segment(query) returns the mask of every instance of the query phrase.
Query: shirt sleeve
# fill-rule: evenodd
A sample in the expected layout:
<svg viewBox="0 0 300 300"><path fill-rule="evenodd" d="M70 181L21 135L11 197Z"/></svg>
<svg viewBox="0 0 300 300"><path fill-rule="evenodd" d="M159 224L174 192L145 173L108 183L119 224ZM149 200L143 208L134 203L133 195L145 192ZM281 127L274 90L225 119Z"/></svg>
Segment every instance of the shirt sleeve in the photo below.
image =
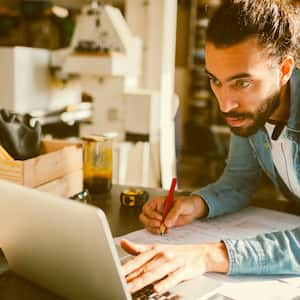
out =
<svg viewBox="0 0 300 300"><path fill-rule="evenodd" d="M253 238L238 240L228 239L224 241L229 257L229 275L243 275L247 274L266 275L300 275L300 227L290 230L275 232L259 235Z"/></svg>
<svg viewBox="0 0 300 300"><path fill-rule="evenodd" d="M222 176L214 183L192 193L192 194L197 195L204 199L209 209L208 219L210 218L227 213L237 211L248 205L251 197L257 188L261 173L261 169L248 139L243 137L232 135L231 138L227 163Z"/></svg>

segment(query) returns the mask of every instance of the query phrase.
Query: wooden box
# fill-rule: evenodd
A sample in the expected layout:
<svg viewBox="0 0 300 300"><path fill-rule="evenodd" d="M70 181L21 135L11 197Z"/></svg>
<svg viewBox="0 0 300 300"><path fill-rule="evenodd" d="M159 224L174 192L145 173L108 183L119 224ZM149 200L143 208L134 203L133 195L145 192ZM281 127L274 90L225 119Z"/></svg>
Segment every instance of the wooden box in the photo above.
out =
<svg viewBox="0 0 300 300"><path fill-rule="evenodd" d="M0 160L0 179L5 179L28 187L35 188L39 190L56 194L65 197L69 197L81 191L83 187L82 158L82 146L78 143L72 143L62 140L43 140L41 143L41 148L40 155L36 157L22 161L16 160Z"/></svg>

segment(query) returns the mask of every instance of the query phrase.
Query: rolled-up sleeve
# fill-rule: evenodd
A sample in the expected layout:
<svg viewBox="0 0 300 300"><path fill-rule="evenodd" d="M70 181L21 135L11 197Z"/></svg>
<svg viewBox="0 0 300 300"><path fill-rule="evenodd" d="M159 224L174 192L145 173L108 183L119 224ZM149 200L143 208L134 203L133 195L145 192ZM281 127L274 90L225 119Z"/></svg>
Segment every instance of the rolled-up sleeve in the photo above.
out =
<svg viewBox="0 0 300 300"><path fill-rule="evenodd" d="M208 218L236 211L248 205L252 194L256 191L260 177L261 169L252 149L248 139L234 135L232 135L230 145L227 163L223 175L214 183L192 193L192 194L201 196L208 205L209 211Z"/></svg>
<svg viewBox="0 0 300 300"><path fill-rule="evenodd" d="M262 234L253 238L238 240L228 239L224 241L229 257L229 266L230 264L228 275L244 275L248 274L265 275L300 275L300 227L294 228L296 229Z"/></svg>

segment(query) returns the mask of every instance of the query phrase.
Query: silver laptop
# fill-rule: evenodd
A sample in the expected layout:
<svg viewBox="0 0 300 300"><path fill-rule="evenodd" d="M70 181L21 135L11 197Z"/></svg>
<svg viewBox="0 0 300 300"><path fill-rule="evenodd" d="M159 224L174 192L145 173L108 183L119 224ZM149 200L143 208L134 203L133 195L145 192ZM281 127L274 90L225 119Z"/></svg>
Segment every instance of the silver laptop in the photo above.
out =
<svg viewBox="0 0 300 300"><path fill-rule="evenodd" d="M0 179L0 245L6 257L10 268L18 274L51 291L70 300L117 300L132 299L127 289L126 283L121 273L121 265L105 214L98 208L20 186ZM180 299L199 299L218 287L220 283L216 280L202 276L196 279L179 285L171 292L180 295Z"/></svg>

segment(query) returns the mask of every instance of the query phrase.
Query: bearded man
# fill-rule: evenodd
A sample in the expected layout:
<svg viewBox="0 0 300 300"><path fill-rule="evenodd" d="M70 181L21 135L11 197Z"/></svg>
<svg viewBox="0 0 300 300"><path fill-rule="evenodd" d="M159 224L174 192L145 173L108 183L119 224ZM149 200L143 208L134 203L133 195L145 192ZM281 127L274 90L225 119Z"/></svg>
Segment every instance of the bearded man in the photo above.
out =
<svg viewBox="0 0 300 300"><path fill-rule="evenodd" d="M296 12L281 1L271 0L225 0L211 19L207 32L206 49L206 71L210 79L211 87L217 99L221 111L232 132L228 159L223 175L214 183L185 197L176 197L168 216L163 221L163 209L166 197L159 197L151 200L144 205L140 218L148 230L154 233L159 233L162 221L169 231L176 226L183 226L198 218L211 218L224 214L235 212L248 205L251 197L257 188L261 173L264 172L281 192L291 201L300 201L300 82L299 37ZM123 266L125 275L140 274L137 276L127 276L131 293L153 282L155 291L163 291L180 282L206 272L221 272L229 275L254 274L259 275L292 274L300 275L300 227L290 230L261 234L255 237L236 240L228 239L209 244L189 245L140 245L124 240L120 244L129 252L138 255Z"/></svg>

